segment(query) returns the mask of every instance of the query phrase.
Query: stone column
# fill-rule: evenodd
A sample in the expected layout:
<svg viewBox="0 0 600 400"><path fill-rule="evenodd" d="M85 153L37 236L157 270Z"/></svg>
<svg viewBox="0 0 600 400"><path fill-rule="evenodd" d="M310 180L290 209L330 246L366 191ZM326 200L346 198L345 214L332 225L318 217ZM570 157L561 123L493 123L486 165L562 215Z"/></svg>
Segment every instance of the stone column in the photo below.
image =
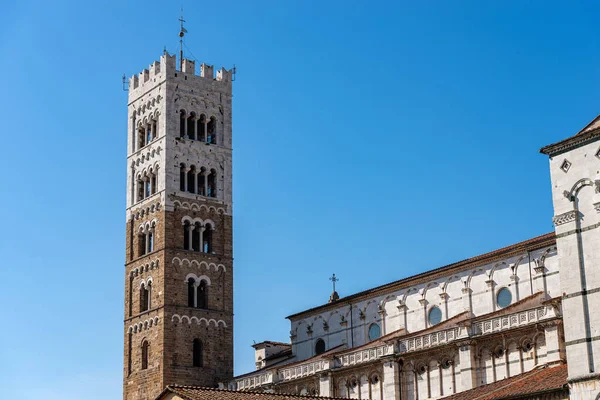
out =
<svg viewBox="0 0 600 400"><path fill-rule="evenodd" d="M455 392L459 392L471 389L476 387L476 382L475 343L471 341L467 341L459 344L459 353L460 377L457 382L459 386Z"/></svg>
<svg viewBox="0 0 600 400"><path fill-rule="evenodd" d="M193 174L192 191L193 193L197 193L197 180L198 174L196 173Z"/></svg>
<svg viewBox="0 0 600 400"><path fill-rule="evenodd" d="M400 326L400 329L406 329L404 330L408 332L407 325L407 306L402 302L400 302L400 303L397 307L399 311L402 323L402 326Z"/></svg>
<svg viewBox="0 0 600 400"><path fill-rule="evenodd" d="M429 323L427 313L427 306L428 302L426 299L422 298L423 299L419 299L419 303L423 306L424 326L426 328L430 327L429 326Z"/></svg>
<svg viewBox="0 0 600 400"><path fill-rule="evenodd" d="M334 397L333 388L334 387L333 382L333 377L331 373L322 373L319 377L319 396L324 397Z"/></svg>
<svg viewBox="0 0 600 400"><path fill-rule="evenodd" d="M194 225L190 225L188 228L188 242L189 248L185 250L193 250L193 231L195 227Z"/></svg>
<svg viewBox="0 0 600 400"><path fill-rule="evenodd" d="M492 311L496 311L497 307L495 295L495 281L492 279L488 279L490 280L486 280L486 284L488 288L489 288L491 293Z"/></svg>
<svg viewBox="0 0 600 400"><path fill-rule="evenodd" d="M204 177L204 195L208 197L208 170L205 170Z"/></svg>
<svg viewBox="0 0 600 400"><path fill-rule="evenodd" d="M563 360L565 359L564 351L561 345L561 335L560 328L559 324L555 321L549 321L551 322L541 323L544 329L545 339L547 354L545 362L551 362Z"/></svg>
<svg viewBox="0 0 600 400"><path fill-rule="evenodd" d="M534 279L535 285L535 291L538 292L540 291L544 293L544 297L546 297L547 290L546 289L546 281L544 261L539 259L534 259L535 265L534 270L536 274Z"/></svg>
<svg viewBox="0 0 600 400"><path fill-rule="evenodd" d="M461 289L463 296L463 306L464 310L469 312L470 314L472 313L471 300L471 294L472 290L468 287L464 287Z"/></svg>
<svg viewBox="0 0 600 400"><path fill-rule="evenodd" d="M184 169L184 192L187 192L188 184L188 173L190 170L190 168L188 167Z"/></svg>
<svg viewBox="0 0 600 400"><path fill-rule="evenodd" d="M445 320L449 318L448 307L448 301L449 295L446 293L444 292L439 294L440 298L444 301L444 315L443 320Z"/></svg>
<svg viewBox="0 0 600 400"><path fill-rule="evenodd" d="M398 361L393 359L389 359L384 361L383 368L383 400L395 400L400 398L400 373L399 375L400 367Z"/></svg>
<svg viewBox="0 0 600 400"><path fill-rule="evenodd" d="M203 234L206 228L205 227L201 227L200 230L200 235L199 233L200 241L200 247L199 251L202 252L204 252Z"/></svg>

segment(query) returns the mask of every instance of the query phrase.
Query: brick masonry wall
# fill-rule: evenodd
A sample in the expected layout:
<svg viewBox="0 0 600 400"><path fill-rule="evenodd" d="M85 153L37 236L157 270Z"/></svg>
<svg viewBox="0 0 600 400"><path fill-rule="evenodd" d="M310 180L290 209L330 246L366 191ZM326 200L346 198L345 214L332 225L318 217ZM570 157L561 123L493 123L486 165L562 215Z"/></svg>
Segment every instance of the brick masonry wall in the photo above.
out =
<svg viewBox="0 0 600 400"><path fill-rule="evenodd" d="M214 386L233 377L233 278L232 255L232 220L230 215L217 212L216 207L194 211L177 208L173 211L160 210L126 223L126 250L124 324L124 400L154 399L167 384ZM193 218L210 219L216 223L212 238L214 254L206 254L183 249L184 241L182 219L186 216ZM199 277L205 276L212 282L208 288L208 309L188 308L186 277L191 273ZM154 251L144 255L138 253L140 238L137 234L139 226L151 221L155 221ZM140 312L140 285L147 282L152 279L151 306L148 311ZM203 367L193 367L192 343L194 339L200 339L203 345ZM147 339L150 345L148 369L141 370L142 344ZM129 369L130 336L131 340L131 373ZM130 333L131 327L138 328L141 324L142 328ZM153 323L158 316L158 324Z"/></svg>

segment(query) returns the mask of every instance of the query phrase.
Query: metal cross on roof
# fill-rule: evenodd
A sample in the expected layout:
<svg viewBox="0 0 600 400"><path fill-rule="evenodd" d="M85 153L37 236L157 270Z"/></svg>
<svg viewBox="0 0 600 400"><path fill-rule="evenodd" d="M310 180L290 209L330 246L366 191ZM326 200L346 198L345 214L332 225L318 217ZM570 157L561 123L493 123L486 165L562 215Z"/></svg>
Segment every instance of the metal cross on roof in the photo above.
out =
<svg viewBox="0 0 600 400"><path fill-rule="evenodd" d="M335 286L336 286L336 282L340 281L338 280L340 279L336 278L335 272L329 279L331 282L332 280L333 285L333 289L334 293L336 291Z"/></svg>

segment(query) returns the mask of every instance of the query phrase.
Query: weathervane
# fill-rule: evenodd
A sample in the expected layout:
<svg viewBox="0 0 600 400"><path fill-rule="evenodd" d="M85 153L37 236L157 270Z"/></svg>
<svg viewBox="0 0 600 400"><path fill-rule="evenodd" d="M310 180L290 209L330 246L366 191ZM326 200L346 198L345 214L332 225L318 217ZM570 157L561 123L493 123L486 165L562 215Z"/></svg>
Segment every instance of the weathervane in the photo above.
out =
<svg viewBox="0 0 600 400"><path fill-rule="evenodd" d="M187 31L183 26L184 22L186 22L183 18L183 7L181 10L181 17L179 18L180 24L180 30L179 34L180 40L180 70L184 69L183 68L183 40L184 34L188 32Z"/></svg>

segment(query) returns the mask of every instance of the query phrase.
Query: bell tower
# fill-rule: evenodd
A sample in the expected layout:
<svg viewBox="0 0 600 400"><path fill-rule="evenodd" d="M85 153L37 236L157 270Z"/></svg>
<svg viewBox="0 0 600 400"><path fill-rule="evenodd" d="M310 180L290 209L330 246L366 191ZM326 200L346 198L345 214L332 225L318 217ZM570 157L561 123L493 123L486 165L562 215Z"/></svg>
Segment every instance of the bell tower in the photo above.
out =
<svg viewBox="0 0 600 400"><path fill-rule="evenodd" d="M126 240L124 330L124 400L153 400L168 384L212 386L232 379L233 373L232 151L232 72L222 68L214 74L213 66L201 64L197 74L195 61L182 59L177 66L176 57L165 53L160 59L129 80L128 101Z"/></svg>

